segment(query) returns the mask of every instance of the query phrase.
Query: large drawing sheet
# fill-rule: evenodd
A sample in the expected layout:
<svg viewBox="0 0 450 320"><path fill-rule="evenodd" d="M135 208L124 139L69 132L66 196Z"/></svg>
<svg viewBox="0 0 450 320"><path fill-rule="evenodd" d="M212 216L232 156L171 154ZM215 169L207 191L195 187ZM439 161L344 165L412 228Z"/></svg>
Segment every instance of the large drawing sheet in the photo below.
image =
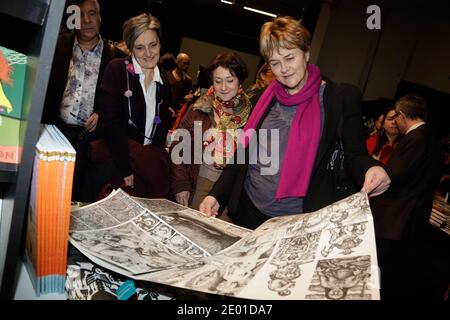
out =
<svg viewBox="0 0 450 320"><path fill-rule="evenodd" d="M133 278L209 293L253 299L331 299L335 300L368 299L379 299L379 280L373 222L367 197L365 193L358 193L313 213L272 218L252 232L215 219L202 217L200 213L165 200L157 200L162 203L147 199L130 199L141 205L145 214L152 214L152 218L159 218L158 223L169 222L167 213L180 213L204 220L213 225L220 225L219 229L229 235L233 234L241 239L222 249L226 244L209 245L205 239L192 239L191 249L197 244L199 252L211 250L207 254L196 256L187 254L189 250L179 251L179 261L168 258L165 266L158 269L152 268L139 274L127 264L118 264L112 265L110 260L93 253L87 246L83 247L73 241L74 235L89 232L100 237L105 229L73 232L71 241L96 263L106 266L111 265L113 271L118 272L123 268L127 270L124 274ZM167 241L158 241L170 252L174 251ZM175 224L173 229L180 234L184 231ZM146 264L151 266L153 258L148 257ZM154 240L155 235L149 234ZM150 241L145 237L144 242Z"/></svg>
<svg viewBox="0 0 450 320"><path fill-rule="evenodd" d="M173 267L177 265L192 262L204 257L210 256L228 247L239 240L251 231L225 222L217 223L217 219L206 217L200 213L188 208L164 199L148 199L132 198L122 190L118 189L101 201L80 208L72 211L70 229L70 242L84 254L96 262L124 275L131 276Z"/></svg>

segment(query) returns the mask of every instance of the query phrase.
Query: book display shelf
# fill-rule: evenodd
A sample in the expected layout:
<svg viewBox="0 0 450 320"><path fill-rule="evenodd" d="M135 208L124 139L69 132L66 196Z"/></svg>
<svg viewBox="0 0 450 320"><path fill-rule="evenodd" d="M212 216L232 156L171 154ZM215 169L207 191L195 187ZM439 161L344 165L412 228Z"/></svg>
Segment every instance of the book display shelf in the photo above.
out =
<svg viewBox="0 0 450 320"><path fill-rule="evenodd" d="M57 0L14 0L14 1L0 1L0 25L1 31L0 46L25 54L27 58L21 110L19 136L17 140L22 153L18 163L10 163L0 162L0 194L2 198L0 212L0 299L10 299L14 297L22 264L22 257L24 245L24 235L26 216L28 211L29 195L35 149L38 136L41 117L54 52L64 9L65 1Z"/></svg>

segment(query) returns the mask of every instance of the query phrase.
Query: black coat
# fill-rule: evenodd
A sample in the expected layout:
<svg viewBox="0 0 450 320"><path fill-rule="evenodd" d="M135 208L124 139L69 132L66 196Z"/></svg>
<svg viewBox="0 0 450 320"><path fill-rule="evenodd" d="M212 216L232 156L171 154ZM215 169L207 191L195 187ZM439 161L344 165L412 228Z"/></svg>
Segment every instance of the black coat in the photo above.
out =
<svg viewBox="0 0 450 320"><path fill-rule="evenodd" d="M136 127L129 123L128 99L123 95L127 89L127 74L125 62L127 60L132 64L131 58L113 59L108 65L105 71L105 75L99 90L99 102L102 114L99 121L99 129L100 134L105 140L116 161L117 168L123 177L129 176L132 172L129 162L129 158L127 142L129 138L143 145L144 141L145 123L146 115L146 105L143 91L140 83L138 74L133 75L129 73L129 83L132 94L130 99L131 113L132 120ZM160 71L163 84L157 83L156 101L160 104L160 114L161 122L156 129L152 144L164 150L165 144L168 132L171 122L171 116L169 110L171 103L171 95L170 86L166 76Z"/></svg>
<svg viewBox="0 0 450 320"><path fill-rule="evenodd" d="M372 200L371 206L374 217L375 231L377 238L393 240L405 240L413 234L417 235L421 233L427 228L434 195L442 172L443 158L438 140L430 128L423 124L402 138L392 155L386 167L388 173L391 179L391 185L388 191Z"/></svg>
<svg viewBox="0 0 450 320"><path fill-rule="evenodd" d="M72 32L60 34L58 39L48 85L44 109L42 116L42 123L54 124L57 123L59 110L66 85L70 63L72 57L73 47L75 39L75 34ZM103 39L104 44L97 83L94 104L94 112L99 113L98 102L98 91L105 68L109 61L115 58L125 57L125 54L119 49L112 45L105 39Z"/></svg>
<svg viewBox="0 0 450 320"><path fill-rule="evenodd" d="M322 208L338 200L342 197L336 192L335 175L334 171L327 169L338 139L338 127L339 119L343 116L342 137L345 154L345 167L354 184L361 187L364 181L365 173L369 168L380 164L368 155L365 144L361 108L361 94L356 87L349 85L337 85L328 81L325 88L323 97L324 111L324 126L319 145L308 190L304 202L304 212L311 212ZM238 215L237 208L247 171L248 164L231 164L226 166L221 176L214 186L210 194L216 198L222 207L227 205L230 212ZM275 103L275 98L259 123L258 129ZM261 95L256 95L254 101L258 99ZM357 186L353 190L357 190Z"/></svg>

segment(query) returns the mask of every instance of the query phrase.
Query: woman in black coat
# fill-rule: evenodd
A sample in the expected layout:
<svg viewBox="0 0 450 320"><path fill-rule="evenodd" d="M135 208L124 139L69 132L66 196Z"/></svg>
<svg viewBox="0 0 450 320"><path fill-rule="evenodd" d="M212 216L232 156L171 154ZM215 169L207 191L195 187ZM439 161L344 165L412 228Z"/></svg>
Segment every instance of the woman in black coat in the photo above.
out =
<svg viewBox="0 0 450 320"><path fill-rule="evenodd" d="M169 109L171 101L168 81L157 65L160 56L161 42L161 28L159 20L150 14L142 14L125 21L123 28L123 37L131 53L130 57L111 61L107 66L100 89L100 106L103 112L100 121L100 129L109 150L111 154L120 177L122 187L132 188L134 195L151 198L168 196L170 187L170 170L168 154L165 149L165 142L171 120Z"/></svg>
<svg viewBox="0 0 450 320"><path fill-rule="evenodd" d="M220 207L227 205L231 219L237 224L254 229L270 217L315 211L338 200L344 196L335 189L343 186L336 184L336 171L339 164L336 145L341 141L345 152L344 166L353 183L362 186L362 190L373 195L380 194L388 188L390 180L384 169L368 155L365 146L360 106L361 98L358 89L351 86L339 86L323 79L317 66L309 63L310 34L299 22L289 17L278 17L263 26L260 37L260 51L271 68L276 79L261 94L254 97L257 102L244 129L249 140L242 138L241 151L244 150L245 157L240 157L238 148L235 164L228 165L210 193L201 204L200 210L208 215L216 215ZM254 129L254 134L248 134Z"/></svg>

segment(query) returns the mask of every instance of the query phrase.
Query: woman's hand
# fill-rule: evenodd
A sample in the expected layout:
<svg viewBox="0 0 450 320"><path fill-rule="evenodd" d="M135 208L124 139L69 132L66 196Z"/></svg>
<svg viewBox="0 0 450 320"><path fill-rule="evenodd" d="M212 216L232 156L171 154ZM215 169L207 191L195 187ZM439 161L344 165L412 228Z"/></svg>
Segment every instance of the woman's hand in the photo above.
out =
<svg viewBox="0 0 450 320"><path fill-rule="evenodd" d="M385 192L389 188L391 181L388 175L384 169L380 166L373 166L367 170L365 176L365 180L361 191L368 193L371 196L376 196L381 194Z"/></svg>
<svg viewBox="0 0 450 320"><path fill-rule="evenodd" d="M206 196L199 206L199 210L204 214L209 217L214 216L214 217L218 216L219 212L218 211L220 207L219 203L218 202L215 197L210 196Z"/></svg>
<svg viewBox="0 0 450 320"><path fill-rule="evenodd" d="M124 178L124 183L126 187L129 187L134 188L134 175L132 174Z"/></svg>
<svg viewBox="0 0 450 320"><path fill-rule="evenodd" d="M177 202L178 203L184 206L188 206L189 203L190 191L183 191L175 194L175 198Z"/></svg>

